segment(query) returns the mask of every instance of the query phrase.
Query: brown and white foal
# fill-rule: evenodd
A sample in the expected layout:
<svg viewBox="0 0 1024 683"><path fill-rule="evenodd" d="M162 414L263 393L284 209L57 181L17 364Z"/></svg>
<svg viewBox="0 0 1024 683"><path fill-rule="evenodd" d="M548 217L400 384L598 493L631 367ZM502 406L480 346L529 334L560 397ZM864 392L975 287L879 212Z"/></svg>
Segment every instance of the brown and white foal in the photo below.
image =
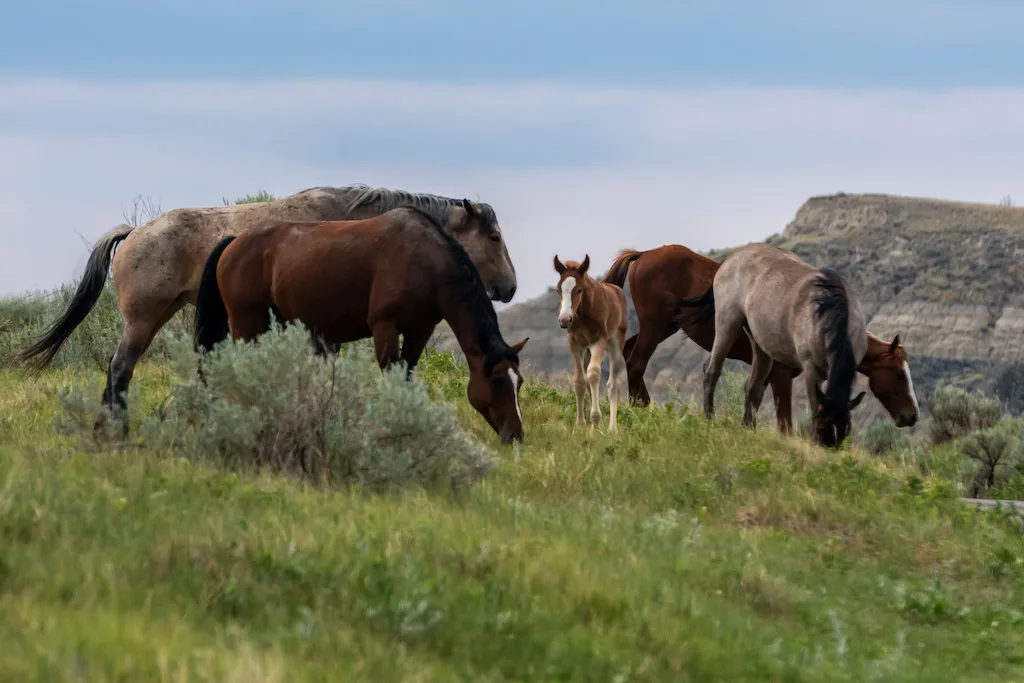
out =
<svg viewBox="0 0 1024 683"><path fill-rule="evenodd" d="M557 287L560 299L558 319L560 326L568 331L568 339L574 362L574 386L577 402L577 425L584 425L584 394L589 383L591 398L591 430L600 422L599 391L602 358L607 350L609 356L609 373L608 388L610 407L609 431L617 431L617 405L620 391L626 384L625 362L623 351L628 322L625 294L619 286L597 282L587 274L590 262L587 254L581 264L570 260L563 264L556 255L554 259L554 267L560 278Z"/></svg>

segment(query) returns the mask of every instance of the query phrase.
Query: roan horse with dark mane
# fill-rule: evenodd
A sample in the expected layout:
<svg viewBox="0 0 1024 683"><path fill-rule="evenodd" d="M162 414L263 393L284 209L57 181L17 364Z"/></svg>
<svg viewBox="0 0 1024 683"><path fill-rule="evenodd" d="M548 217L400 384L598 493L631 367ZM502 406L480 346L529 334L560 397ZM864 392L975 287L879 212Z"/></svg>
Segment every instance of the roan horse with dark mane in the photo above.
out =
<svg viewBox="0 0 1024 683"><path fill-rule="evenodd" d="M466 357L471 372L467 391L470 402L505 443L524 437L518 396L522 383L518 355L527 340L511 346L503 340L496 315L477 270L459 241L428 213L408 206L366 220L326 222L269 221L236 237L228 236L216 245L206 262L198 293L195 322L195 339L198 350L207 351L230 334L237 340L253 340L269 329L271 312L284 322L301 321L318 343L336 345L372 336L382 370L402 359L411 373L439 321L447 321Z"/></svg>
<svg viewBox="0 0 1024 683"><path fill-rule="evenodd" d="M710 287L720 264L681 245L667 245L646 251L622 250L602 280L623 287L627 277L639 324L639 332L627 340L625 350L630 398L645 406L651 399L643 379L648 363L658 345L680 329L704 350L711 351L715 336L713 321L694 318L691 311L666 304L666 295L675 301L697 296ZM889 343L868 332L868 351L856 370L869 378L869 389L900 427L913 426L918 420L919 410L905 350L898 335ZM766 382L771 385L779 431L789 433L792 427L792 380L803 371L799 368L789 368L776 360ZM746 335L739 335L727 357L751 364L754 356Z"/></svg>
<svg viewBox="0 0 1024 683"><path fill-rule="evenodd" d="M753 350L753 363L746 387L744 425L753 426L755 414L760 405L768 374L775 359L787 366L801 368L811 406L816 440L823 446L837 448L851 431L850 411L863 399L863 392L854 400L850 399L857 367L867 351L866 327L857 301L843 278L833 269L813 267L794 254L763 243L755 243L738 248L725 259L715 275L712 286L701 296L677 302L681 308L696 308L696 318L714 320L715 338L704 375L704 411L709 420L714 415L714 391L727 355L737 338L746 333Z"/></svg>
<svg viewBox="0 0 1024 683"><path fill-rule="evenodd" d="M404 204L421 209L452 231L478 270L490 298L508 303L516 291L516 274L505 245L494 210L487 204L363 185L339 187L316 187L270 202L223 207L171 210L137 228L122 226L107 233L95 244L82 279L67 310L38 340L17 356L23 361L38 359L38 369L46 366L93 307L102 292L110 265L125 323L122 338L110 361L103 405L125 408L123 393L127 390L137 363L159 331L184 305L195 304L203 266L215 245L226 236L240 234L270 219L309 221L351 220L377 216Z"/></svg>

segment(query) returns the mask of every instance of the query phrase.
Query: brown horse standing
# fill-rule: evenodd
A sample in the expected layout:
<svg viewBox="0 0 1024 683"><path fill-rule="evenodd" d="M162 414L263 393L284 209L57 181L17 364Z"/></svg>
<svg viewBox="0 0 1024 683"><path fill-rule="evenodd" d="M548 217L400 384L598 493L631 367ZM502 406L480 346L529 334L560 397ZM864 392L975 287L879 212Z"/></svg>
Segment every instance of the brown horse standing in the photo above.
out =
<svg viewBox="0 0 1024 683"><path fill-rule="evenodd" d="M468 253L492 299L508 302L516 290L516 277L494 210L488 204L356 184L342 187L315 187L275 201L232 206L168 211L137 228L122 225L98 239L68 310L33 344L18 355L22 362L39 358L38 369L46 366L96 303L101 294L111 265L119 306L125 321L121 340L110 361L103 401L106 406L125 408L123 394L127 390L136 365L162 327L186 304L195 304L203 268L212 249L226 236L238 235L268 220L329 221L375 217L404 204L419 208L450 229Z"/></svg>
<svg viewBox="0 0 1024 683"><path fill-rule="evenodd" d="M559 275L557 290L560 296L559 325L568 331L569 346L574 360L574 386L577 402L577 425L584 425L584 394L589 383L591 398L591 420L593 429L600 422L599 391L602 358L607 350L609 357L609 371L608 390L610 407L609 432L617 431L617 407L620 389L625 380L623 350L628 324L625 294L620 287L597 282L588 275L590 260L587 254L582 263L567 261L564 265L556 255L553 262L555 270Z"/></svg>
<svg viewBox="0 0 1024 683"><path fill-rule="evenodd" d="M625 350L630 397L643 405L649 404L650 398L643 376L650 359L658 345L680 329L703 349L711 351L715 336L714 321L699 321L690 310L666 304L666 297L672 302L697 296L710 287L720 264L681 245L667 245L647 251L622 250L604 277L603 282L624 286L628 275L630 291L639 323L639 332L626 341ZM868 350L856 370L869 378L869 388L900 427L913 426L919 418L919 408L912 381L906 352L898 335L889 343L868 332ZM772 389L779 431L789 433L792 427L792 382L803 370L787 367L775 361L766 381ZM753 358L752 350L746 335L740 335L726 356L751 365Z"/></svg>
<svg viewBox="0 0 1024 683"><path fill-rule="evenodd" d="M241 340L253 340L269 328L271 310L285 321L301 321L315 338L334 345L372 336L382 370L402 359L411 373L439 321L447 320L469 362L468 399L504 442L523 439L523 428L518 396L523 380L518 367L519 355L527 340L509 347L502 337L497 318L479 275L461 244L429 214L411 207L395 209L378 217L357 221L319 222L270 221L239 236L224 238L209 255L199 288L195 331L197 348L207 351L230 334ZM405 336L400 349L399 335Z"/></svg>

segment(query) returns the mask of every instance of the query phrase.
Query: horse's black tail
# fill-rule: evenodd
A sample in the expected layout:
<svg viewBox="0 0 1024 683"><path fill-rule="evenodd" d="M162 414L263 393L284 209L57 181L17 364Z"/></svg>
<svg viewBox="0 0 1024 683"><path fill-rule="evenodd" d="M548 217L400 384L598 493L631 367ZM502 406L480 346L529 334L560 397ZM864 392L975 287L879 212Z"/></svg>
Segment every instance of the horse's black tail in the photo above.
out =
<svg viewBox="0 0 1024 683"><path fill-rule="evenodd" d="M819 415L820 420L827 430L820 433L826 446L838 447L849 431L850 417L850 396L855 379L857 365L849 333L850 301L841 276L831 268L822 268L816 284L818 291L815 297L815 318L822 324L829 361L827 387Z"/></svg>
<svg viewBox="0 0 1024 683"><path fill-rule="evenodd" d="M41 370L49 364L73 332L82 322L93 308L103 291L115 247L131 233L134 227L126 225L122 225L108 232L97 241L91 253L81 280L65 312L43 332L42 336L30 346L16 355L15 359L21 362L26 362L38 356L40 360L35 364L37 370Z"/></svg>
<svg viewBox="0 0 1024 683"><path fill-rule="evenodd" d="M671 320L681 328L685 329L713 322L715 315L715 303L713 282L704 293L696 297L679 299L669 298L669 311Z"/></svg>
<svg viewBox="0 0 1024 683"><path fill-rule="evenodd" d="M211 351L214 345L228 337L230 333L229 317L217 282L217 267L224 250L235 240L233 235L221 240L211 252L204 267L197 297L194 330L194 346L197 351Z"/></svg>
<svg viewBox="0 0 1024 683"><path fill-rule="evenodd" d="M612 284L624 289L625 283L629 268L633 261L641 257L645 252L629 249L624 249L619 253L607 272L602 279L602 283Z"/></svg>

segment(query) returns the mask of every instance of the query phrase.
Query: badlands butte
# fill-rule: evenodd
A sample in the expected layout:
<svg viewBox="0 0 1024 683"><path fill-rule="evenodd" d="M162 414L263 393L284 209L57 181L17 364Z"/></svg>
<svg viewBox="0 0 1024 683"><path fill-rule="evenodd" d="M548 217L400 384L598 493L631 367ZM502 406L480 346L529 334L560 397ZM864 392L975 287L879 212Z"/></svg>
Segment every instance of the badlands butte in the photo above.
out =
<svg viewBox="0 0 1024 683"><path fill-rule="evenodd" d="M924 419L911 433L916 439L927 435L929 397L938 383L950 383L991 393L1000 365L1024 357L1024 208L876 194L841 194L809 198L782 233L770 236L765 241L792 251L814 265L829 265L848 278L858 295L870 331L888 340L898 332L910 355L912 374ZM508 307L498 314L508 338L531 337L521 357L533 378L567 387L573 371L565 334L555 323L559 297L553 288L537 298ZM645 376L654 401L666 401L677 391L683 396L700 392L703 365L708 354L680 332L664 342L654 355ZM859 431L886 411L871 395L855 412L855 428ZM799 419L807 408L803 382L794 382L794 418ZM447 327L440 326L434 338L437 347L459 351ZM774 424L770 409L769 389L759 415L759 424ZM636 320L628 287L626 291L630 314L629 336L637 332ZM726 368L746 374L750 367L730 360ZM719 249L705 254L720 262L731 250ZM652 249L661 244L621 244L620 248ZM866 378L860 377L857 390L867 389ZM596 275L610 264L595 264Z"/></svg>

